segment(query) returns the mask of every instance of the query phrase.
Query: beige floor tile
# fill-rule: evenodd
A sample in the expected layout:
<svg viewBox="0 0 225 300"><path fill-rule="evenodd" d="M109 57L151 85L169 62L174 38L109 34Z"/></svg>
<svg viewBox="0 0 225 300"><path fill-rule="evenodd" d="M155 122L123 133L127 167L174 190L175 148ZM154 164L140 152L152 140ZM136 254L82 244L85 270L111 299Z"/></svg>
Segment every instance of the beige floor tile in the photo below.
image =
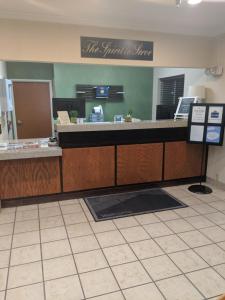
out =
<svg viewBox="0 0 225 300"><path fill-rule="evenodd" d="M44 276L44 280L48 280L55 279L68 276L77 274L76 268L74 262L73 256L71 255L67 256L65 256L52 259L44 260L43 262Z"/></svg>
<svg viewBox="0 0 225 300"><path fill-rule="evenodd" d="M67 237L66 229L63 225L62 227L60 227L44 229L40 231L41 235L41 242L43 243L53 241L64 239L68 238Z"/></svg>
<svg viewBox="0 0 225 300"><path fill-rule="evenodd" d="M3 224L11 223L14 222L15 218L15 213L7 214L1 214L0 212L0 225Z"/></svg>
<svg viewBox="0 0 225 300"><path fill-rule="evenodd" d="M204 216L200 216L200 215L198 216L190 217L186 218L186 222L187 220L191 225L197 229L199 229L212 226L215 225L205 217L208 215Z"/></svg>
<svg viewBox="0 0 225 300"><path fill-rule="evenodd" d="M108 248L104 248L103 251L108 261L110 266L126 263L134 261L138 260L137 259L133 252L128 245L119 245L117 246L110 247Z"/></svg>
<svg viewBox="0 0 225 300"><path fill-rule="evenodd" d="M195 205L191 207L198 212L200 214L208 214L213 213L218 211L214 208L206 204L202 204L198 205Z"/></svg>
<svg viewBox="0 0 225 300"><path fill-rule="evenodd" d="M8 272L8 268L3 268L5 269L0 269L0 291L5 290L6 288L7 276Z"/></svg>
<svg viewBox="0 0 225 300"><path fill-rule="evenodd" d="M152 224L144 225L144 227L148 233L149 233L152 238L173 234L173 233L165 224L161 223L156 223Z"/></svg>
<svg viewBox="0 0 225 300"><path fill-rule="evenodd" d="M0 268L4 268L9 266L9 260L10 254L10 250L3 250L5 251L0 251Z"/></svg>
<svg viewBox="0 0 225 300"><path fill-rule="evenodd" d="M151 283L140 286L131 288L130 288L123 291L124 295L126 300L145 300L149 299L156 300L161 300L165 299L163 297L154 283Z"/></svg>
<svg viewBox="0 0 225 300"><path fill-rule="evenodd" d="M225 264L220 264L222 265L215 266L214 268L225 280Z"/></svg>
<svg viewBox="0 0 225 300"><path fill-rule="evenodd" d="M216 226L212 227L206 228L199 230L204 234L210 239L214 242L220 242L225 241L225 230L224 230L218 226Z"/></svg>
<svg viewBox="0 0 225 300"><path fill-rule="evenodd" d="M84 299L83 293L80 284L79 279L77 275L67 277L53 280L45 282L46 300L79 300Z"/></svg>
<svg viewBox="0 0 225 300"><path fill-rule="evenodd" d="M86 297L92 297L101 295L119 290L118 284L117 284L115 279L110 269L108 268L104 269L90 272L81 274L80 277L84 291Z"/></svg>
<svg viewBox="0 0 225 300"><path fill-rule="evenodd" d="M217 265L220 264L225 263L225 251L224 251L215 244L211 244L213 245L209 245L198 248L195 249L195 253L196 252L211 266Z"/></svg>
<svg viewBox="0 0 225 300"><path fill-rule="evenodd" d="M13 232L14 223L8 223L10 224L6 224L0 225L0 236L11 235Z"/></svg>
<svg viewBox="0 0 225 300"><path fill-rule="evenodd" d="M218 242L218 246L219 246L223 249L225 250L225 242L220 242L219 244Z"/></svg>
<svg viewBox="0 0 225 300"><path fill-rule="evenodd" d="M0 294L0 300L4 300L5 298L5 291L1 291ZM123 300L123 299L122 298L122 300Z"/></svg>
<svg viewBox="0 0 225 300"><path fill-rule="evenodd" d="M61 215L61 211L59 207L57 206L55 207L51 207L43 208L39 209L39 214L40 218L45 218L55 216Z"/></svg>
<svg viewBox="0 0 225 300"><path fill-rule="evenodd" d="M147 213L149 214L144 214L135 216L136 220L142 225L144 225L160 222L160 219L152 213Z"/></svg>
<svg viewBox="0 0 225 300"><path fill-rule="evenodd" d="M17 211L16 216L16 221L24 221L29 220L38 219L38 211L36 208L35 210L21 211Z"/></svg>
<svg viewBox="0 0 225 300"><path fill-rule="evenodd" d="M217 212L215 213L214 213L206 215L204 216L206 217L211 221L215 223L217 225L225 224L225 214L221 212Z"/></svg>
<svg viewBox="0 0 225 300"><path fill-rule="evenodd" d="M196 289L183 275L175 277L166 279L157 282L156 284L167 300L202 300L203 298L199 292Z"/></svg>
<svg viewBox="0 0 225 300"><path fill-rule="evenodd" d="M205 270L201 270L191 273L187 274L187 276L195 286L197 286L200 291L201 292L202 292L204 296L210 298L210 297L214 297L220 295L224 293L225 287L225 280L220 276L212 269L203 269Z"/></svg>
<svg viewBox="0 0 225 300"><path fill-rule="evenodd" d="M16 212L17 208L18 207L9 207L7 208L1 208L1 210L0 215L7 214L12 214Z"/></svg>
<svg viewBox="0 0 225 300"><path fill-rule="evenodd" d="M125 264L112 267L113 272L122 290L123 289L152 282L149 276L143 267L140 262L133 262L131 263Z"/></svg>
<svg viewBox="0 0 225 300"><path fill-rule="evenodd" d="M167 253L171 253L173 252L180 251L188 249L188 246L176 235L169 235L171 236L160 237L155 239L155 240L163 250L164 251Z"/></svg>
<svg viewBox="0 0 225 300"><path fill-rule="evenodd" d="M61 209L63 214L67 214L76 213L83 212L83 210L80 204L73 204L69 205L65 205L61 206Z"/></svg>
<svg viewBox="0 0 225 300"><path fill-rule="evenodd" d="M77 267L79 273L81 273L93 271L98 269L102 269L108 267L108 264L101 250L93 250L93 251L76 254L74 254L75 260Z"/></svg>
<svg viewBox="0 0 225 300"><path fill-rule="evenodd" d="M209 244L213 243L212 242L202 234L199 231L195 230L196 231L192 231L178 234L179 237L183 240L192 248L203 246Z"/></svg>
<svg viewBox="0 0 225 300"><path fill-rule="evenodd" d="M52 216L54 217L41 218L40 221L40 227L41 229L54 228L59 226L63 226L64 224L62 216Z"/></svg>
<svg viewBox="0 0 225 300"><path fill-rule="evenodd" d="M29 285L22 287L17 288L8 290L6 300L44 300L44 296L43 283L39 283L37 284Z"/></svg>
<svg viewBox="0 0 225 300"><path fill-rule="evenodd" d="M204 260L200 257L192 250L187 250L185 251L178 252L170 254L169 255L169 256L178 267L185 273L191 272L194 271L205 268L209 267L208 266Z"/></svg>
<svg viewBox="0 0 225 300"><path fill-rule="evenodd" d="M63 217L66 225L70 225L79 223L83 223L88 221L84 213L82 212L78 212L80 213L73 213L64 215Z"/></svg>
<svg viewBox="0 0 225 300"><path fill-rule="evenodd" d="M26 246L35 244L39 244L40 242L40 236L39 231L31 231L33 232L29 232L16 234L13 236L13 242L12 246L13 248Z"/></svg>
<svg viewBox="0 0 225 300"><path fill-rule="evenodd" d="M78 253L88 251L95 250L100 248L97 240L94 235L87 235L89 236L84 236L80 237L72 238L70 240L73 253Z"/></svg>
<svg viewBox="0 0 225 300"><path fill-rule="evenodd" d="M7 250L11 248L12 235L6 235L8 236L4 236L0 237L0 251L3 250Z"/></svg>
<svg viewBox="0 0 225 300"><path fill-rule="evenodd" d="M100 296L92 298L90 299L93 300L124 300L124 298L121 292L115 292L113 293L107 294Z"/></svg>
<svg viewBox="0 0 225 300"><path fill-rule="evenodd" d="M124 244L126 242L125 240L119 231L108 231L110 232L105 232L96 234L96 236L102 248L107 247L113 246L121 244Z"/></svg>
<svg viewBox="0 0 225 300"><path fill-rule="evenodd" d="M181 272L172 261L168 256L164 255L163 256L155 257L144 260L142 260L142 262L145 268L148 272L153 280L155 281L174 276L182 274L181 273Z"/></svg>
<svg viewBox="0 0 225 300"><path fill-rule="evenodd" d="M30 205L24 205L17 207L17 212L22 211L30 211L28 210L38 209L38 205L37 204L34 204Z"/></svg>
<svg viewBox="0 0 225 300"><path fill-rule="evenodd" d="M28 285L40 282L43 280L42 271L42 267L41 262L33 262L35 263L30 263L28 264L11 267L9 270L8 287L9 288L13 288L21 286Z"/></svg>
<svg viewBox="0 0 225 300"><path fill-rule="evenodd" d="M212 193L213 194L207 194L209 195L205 194L201 195L202 194L196 194L196 197L201 200L205 203L210 203L216 201L220 200L218 199L220 198L217 198L216 194Z"/></svg>
<svg viewBox="0 0 225 300"><path fill-rule="evenodd" d="M163 221L168 221L178 219L179 217L175 212L171 210L167 210L167 211L156 212L155 215L160 219Z"/></svg>
<svg viewBox="0 0 225 300"><path fill-rule="evenodd" d="M209 204L211 206L216 209L220 211L225 211L225 201L215 201L217 202L213 202Z"/></svg>
<svg viewBox="0 0 225 300"><path fill-rule="evenodd" d="M185 207L187 208L181 208L176 210L176 212L179 216L184 218L189 217L191 217L199 215L199 213L194 210L194 209L190 207Z"/></svg>
<svg viewBox="0 0 225 300"><path fill-rule="evenodd" d="M173 220L166 222L166 224L173 232L178 233L194 230L195 228L193 226L183 219L176 219L178 220Z"/></svg>
<svg viewBox="0 0 225 300"><path fill-rule="evenodd" d="M44 209L48 208L59 207L59 203L56 201L52 202L48 202L39 204L39 209Z"/></svg>
<svg viewBox="0 0 225 300"><path fill-rule="evenodd" d="M152 240L148 240L131 243L129 244L131 248L132 248L136 255L139 259L144 259L152 257L159 256L164 254L163 252L154 240L150 239Z"/></svg>
<svg viewBox="0 0 225 300"><path fill-rule="evenodd" d="M68 200L65 200L59 201L60 206L63 206L75 204L80 204L80 199L72 199Z"/></svg>
<svg viewBox="0 0 225 300"><path fill-rule="evenodd" d="M63 256L70 255L71 253L70 245L68 240L59 240L61 241L57 241L46 243L44 243L40 246L42 246L42 253L43 259L48 259Z"/></svg>
<svg viewBox="0 0 225 300"><path fill-rule="evenodd" d="M126 217L122 218L114 219L113 221L117 227L118 228L120 229L125 228L136 226L138 226L139 225L135 218L133 217Z"/></svg>
<svg viewBox="0 0 225 300"><path fill-rule="evenodd" d="M89 224L87 223L83 223L79 224L75 224L67 226L66 226L68 234L70 238L75 237L83 236L93 234L93 232Z"/></svg>
<svg viewBox="0 0 225 300"><path fill-rule="evenodd" d="M23 264L32 262L39 261L41 260L41 256L40 245L38 244L36 245L29 246L18 248L12 249L11 256L10 264L11 266Z"/></svg>
<svg viewBox="0 0 225 300"><path fill-rule="evenodd" d="M34 220L31 220L15 222L15 226L14 231L15 235L17 233L22 233L31 231L35 231L39 230L39 223L38 219Z"/></svg>
<svg viewBox="0 0 225 300"><path fill-rule="evenodd" d="M110 220L106 220L108 221L94 222L96 221L90 222L90 224L91 226L94 232L94 233L98 233L103 232L115 230L117 229L113 222Z"/></svg>
<svg viewBox="0 0 225 300"><path fill-rule="evenodd" d="M146 231L140 226L135 226L137 227L133 227L122 229L121 228L121 232L123 236L126 240L128 242L134 242L143 240L150 239L150 237Z"/></svg>
<svg viewBox="0 0 225 300"><path fill-rule="evenodd" d="M198 199L195 197L186 197L188 198L183 198L181 199L183 203L184 203L189 206L191 206L200 204L204 203L199 199Z"/></svg>

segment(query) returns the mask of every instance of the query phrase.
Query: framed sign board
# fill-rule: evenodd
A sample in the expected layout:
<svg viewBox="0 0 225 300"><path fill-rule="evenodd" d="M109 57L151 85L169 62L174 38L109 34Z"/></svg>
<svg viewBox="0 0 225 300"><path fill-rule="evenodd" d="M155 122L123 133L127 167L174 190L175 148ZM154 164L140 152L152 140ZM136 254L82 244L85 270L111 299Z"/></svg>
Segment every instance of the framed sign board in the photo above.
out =
<svg viewBox="0 0 225 300"><path fill-rule="evenodd" d="M199 98L197 97L180 97L179 100L176 111L174 117L174 119L180 118L184 118L187 119L189 114L190 106L193 103L197 103L199 102Z"/></svg>
<svg viewBox="0 0 225 300"><path fill-rule="evenodd" d="M188 141L191 143L203 143L209 145L216 145L221 146L223 143L224 132L225 120L225 104L205 104L198 103L190 105L190 111L188 121Z"/></svg>
<svg viewBox="0 0 225 300"><path fill-rule="evenodd" d="M81 57L90 58L114 59L138 60L153 61L153 53L154 45L153 41L141 41L137 40L117 39L106 38L92 37L80 36L81 53Z"/></svg>

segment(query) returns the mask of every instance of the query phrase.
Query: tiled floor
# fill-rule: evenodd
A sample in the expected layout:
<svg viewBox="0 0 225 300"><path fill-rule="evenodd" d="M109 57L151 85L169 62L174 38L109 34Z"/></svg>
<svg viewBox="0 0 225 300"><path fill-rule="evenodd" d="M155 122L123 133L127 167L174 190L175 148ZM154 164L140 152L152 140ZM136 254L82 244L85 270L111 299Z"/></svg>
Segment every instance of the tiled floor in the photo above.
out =
<svg viewBox="0 0 225 300"><path fill-rule="evenodd" d="M111 221L95 222L82 199L73 199L66 201L3 209L0 213L0 300L78 300L83 299L108 300L188 300L217 299L219 295L225 293L225 192L215 188L213 194L202 196L192 194L187 191L187 186L165 188L172 194L190 206L189 207L175 210L118 219Z"/></svg>

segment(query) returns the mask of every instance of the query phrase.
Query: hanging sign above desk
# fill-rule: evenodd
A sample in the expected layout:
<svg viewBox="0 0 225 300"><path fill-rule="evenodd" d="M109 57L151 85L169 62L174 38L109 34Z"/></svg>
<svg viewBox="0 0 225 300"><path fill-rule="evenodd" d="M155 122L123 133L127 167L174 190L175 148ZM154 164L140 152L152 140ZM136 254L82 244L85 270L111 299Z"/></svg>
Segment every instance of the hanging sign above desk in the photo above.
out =
<svg viewBox="0 0 225 300"><path fill-rule="evenodd" d="M153 61L153 51L154 43L151 41L141 41L121 39L100 38L96 37L80 37L81 45L81 57L93 58L114 59L138 60Z"/></svg>

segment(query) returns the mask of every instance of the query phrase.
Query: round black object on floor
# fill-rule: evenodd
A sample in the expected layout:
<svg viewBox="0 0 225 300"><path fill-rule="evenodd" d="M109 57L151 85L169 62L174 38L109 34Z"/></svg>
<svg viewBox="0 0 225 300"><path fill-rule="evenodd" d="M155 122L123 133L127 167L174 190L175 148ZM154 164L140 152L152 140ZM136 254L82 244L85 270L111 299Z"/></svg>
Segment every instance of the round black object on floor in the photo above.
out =
<svg viewBox="0 0 225 300"><path fill-rule="evenodd" d="M194 185L192 185L187 189L193 193L202 194L208 194L212 193L212 189L204 185L198 184Z"/></svg>

